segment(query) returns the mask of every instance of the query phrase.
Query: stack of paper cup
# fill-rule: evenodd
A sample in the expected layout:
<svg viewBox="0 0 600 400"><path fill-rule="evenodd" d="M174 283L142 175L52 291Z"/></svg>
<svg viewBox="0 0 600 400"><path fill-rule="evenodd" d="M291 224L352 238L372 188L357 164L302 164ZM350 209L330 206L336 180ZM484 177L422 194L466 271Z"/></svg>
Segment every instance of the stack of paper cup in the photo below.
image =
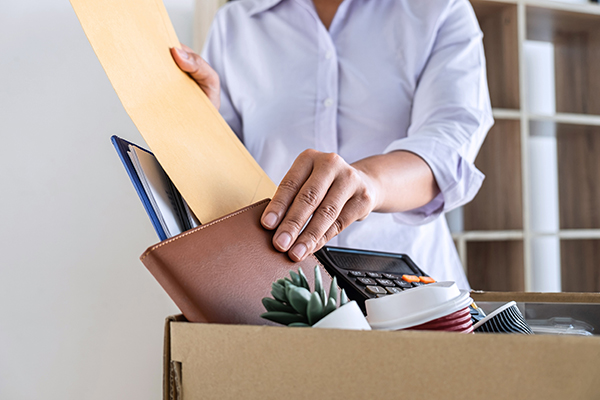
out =
<svg viewBox="0 0 600 400"><path fill-rule="evenodd" d="M515 302L512 301L500 307L478 322L474 326L475 331L479 333L505 333L528 334L533 334L532 330L519 310Z"/></svg>
<svg viewBox="0 0 600 400"><path fill-rule="evenodd" d="M367 313L367 319L372 328L376 330L394 330L411 329L449 331L469 333L474 331L468 306L473 302L468 292L459 290L455 282L438 282L415 288L382 298L370 299L365 302Z"/></svg>

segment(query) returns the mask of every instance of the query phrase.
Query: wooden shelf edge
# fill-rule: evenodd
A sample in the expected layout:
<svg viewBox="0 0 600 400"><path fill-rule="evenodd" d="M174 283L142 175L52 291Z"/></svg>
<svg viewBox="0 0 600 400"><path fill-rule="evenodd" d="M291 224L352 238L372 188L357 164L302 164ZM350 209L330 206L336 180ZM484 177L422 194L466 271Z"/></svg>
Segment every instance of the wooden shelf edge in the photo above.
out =
<svg viewBox="0 0 600 400"><path fill-rule="evenodd" d="M558 232L558 237L561 239L600 239L600 229L587 229L583 230L575 229L570 229L566 230L562 230Z"/></svg>
<svg viewBox="0 0 600 400"><path fill-rule="evenodd" d="M600 15L600 6L592 3L575 3L558 1L542 0L472 0L476 3L495 3L515 5L519 4L523 4L526 6L530 6L549 9L551 10L571 12L585 14Z"/></svg>
<svg viewBox="0 0 600 400"><path fill-rule="evenodd" d="M479 3L492 3L509 4L516 5L518 2L518 0L472 0L472 2Z"/></svg>
<svg viewBox="0 0 600 400"><path fill-rule="evenodd" d="M491 241L514 240L520 240L524 238L524 234L523 231L517 230L512 230L508 231L468 231L456 233L452 233L453 240L480 241Z"/></svg>
<svg viewBox="0 0 600 400"><path fill-rule="evenodd" d="M600 6L592 3L576 3L556 1L540 0L520 0L519 3L522 3L527 6L531 6L549 9L558 11L562 11L578 13L583 14L600 15Z"/></svg>
<svg viewBox="0 0 600 400"><path fill-rule="evenodd" d="M544 292L496 292L473 290L470 295L476 302L506 302L511 301L531 303L553 303L557 302L564 303L596 304L600 303L600 293L557 292L552 293Z"/></svg>
<svg viewBox="0 0 600 400"><path fill-rule="evenodd" d="M452 238L457 241L461 240L468 241L492 241L515 240L522 240L525 236L524 232L520 230L507 230L505 231L472 231L456 232L452 233ZM587 240L592 239L600 239L600 229L564 229L559 231L549 232L532 232L528 235L532 238L557 237L560 239Z"/></svg>
<svg viewBox="0 0 600 400"><path fill-rule="evenodd" d="M516 109L511 109L493 108L492 112L495 119L504 119L517 120L521 118L522 114L520 110Z"/></svg>
<svg viewBox="0 0 600 400"><path fill-rule="evenodd" d="M527 117L531 120L536 121L551 121L556 123L571 124L581 125L600 126L600 116L596 115L577 114L565 113L557 113L552 115L546 114L531 114Z"/></svg>

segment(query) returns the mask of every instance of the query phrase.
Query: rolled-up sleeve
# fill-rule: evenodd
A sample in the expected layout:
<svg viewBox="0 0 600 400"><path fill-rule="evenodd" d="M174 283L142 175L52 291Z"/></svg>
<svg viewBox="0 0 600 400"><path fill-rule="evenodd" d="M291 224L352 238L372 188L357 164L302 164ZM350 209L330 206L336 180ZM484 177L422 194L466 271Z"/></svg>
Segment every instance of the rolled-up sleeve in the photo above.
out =
<svg viewBox="0 0 600 400"><path fill-rule="evenodd" d="M424 224L436 218L442 213L463 205L473 199L481 186L484 176L474 165L475 158L487 133L493 122L486 76L485 60L482 43L482 35L470 3L465 0L457 0L451 4L440 18L439 28L429 57L418 81L414 96L410 126L406 137L393 142L385 149L385 153L401 150L411 152L422 158L430 167L440 190L439 195L426 205L410 211L394 214L394 218L399 222L412 225Z"/></svg>

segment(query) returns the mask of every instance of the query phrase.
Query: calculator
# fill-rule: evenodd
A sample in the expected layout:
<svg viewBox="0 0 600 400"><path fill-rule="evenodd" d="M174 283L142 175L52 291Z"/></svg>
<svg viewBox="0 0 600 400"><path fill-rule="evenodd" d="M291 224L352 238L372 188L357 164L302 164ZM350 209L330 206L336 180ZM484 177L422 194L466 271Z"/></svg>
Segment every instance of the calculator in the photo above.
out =
<svg viewBox="0 0 600 400"><path fill-rule="evenodd" d="M367 299L383 297L424 285L435 282L435 280L422 271L407 255L383 252L360 250L329 246L325 246L314 254L332 276L337 278L339 287L344 289L349 298L356 301L365 313L365 307L364 303Z"/></svg>

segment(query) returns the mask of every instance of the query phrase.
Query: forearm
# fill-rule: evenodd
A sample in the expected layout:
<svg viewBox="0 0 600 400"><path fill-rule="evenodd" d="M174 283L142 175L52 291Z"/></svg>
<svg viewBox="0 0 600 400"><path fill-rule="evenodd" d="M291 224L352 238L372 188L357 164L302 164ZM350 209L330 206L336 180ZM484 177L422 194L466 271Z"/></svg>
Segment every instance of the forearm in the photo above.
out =
<svg viewBox="0 0 600 400"><path fill-rule="evenodd" d="M351 165L371 179L376 190L375 207L372 211L379 212L401 212L411 210L423 206L435 198L440 192L434 176L427 163L421 158L413 153L405 151L394 151L386 154L373 156L357 161Z"/></svg>

